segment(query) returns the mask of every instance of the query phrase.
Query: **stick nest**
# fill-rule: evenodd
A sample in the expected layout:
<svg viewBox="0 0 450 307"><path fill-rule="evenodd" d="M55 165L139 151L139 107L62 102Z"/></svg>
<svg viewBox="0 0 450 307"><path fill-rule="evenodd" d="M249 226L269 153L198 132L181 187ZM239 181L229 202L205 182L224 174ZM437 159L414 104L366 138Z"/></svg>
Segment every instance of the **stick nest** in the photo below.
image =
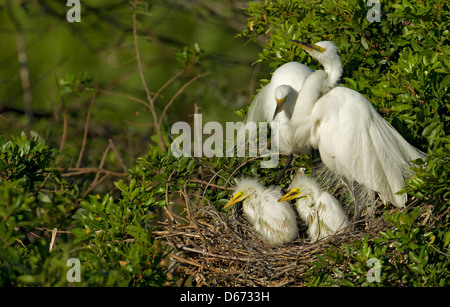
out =
<svg viewBox="0 0 450 307"><path fill-rule="evenodd" d="M386 226L383 219L372 217L370 221L370 227L365 223L354 224L354 230L345 232L311 243L306 237L304 225L299 225L299 238L291 243L281 246L271 246L264 243L252 229L250 225L236 207L230 212L219 212L212 204L204 204L196 206L185 197L186 205L183 212L179 215L175 215L166 208L169 218L161 224L163 230L154 232L155 236L164 240L175 249L169 255L173 262L169 267L175 267L178 272L193 277L196 286L304 286L306 269L328 248L361 239L368 234L376 234Z"/></svg>

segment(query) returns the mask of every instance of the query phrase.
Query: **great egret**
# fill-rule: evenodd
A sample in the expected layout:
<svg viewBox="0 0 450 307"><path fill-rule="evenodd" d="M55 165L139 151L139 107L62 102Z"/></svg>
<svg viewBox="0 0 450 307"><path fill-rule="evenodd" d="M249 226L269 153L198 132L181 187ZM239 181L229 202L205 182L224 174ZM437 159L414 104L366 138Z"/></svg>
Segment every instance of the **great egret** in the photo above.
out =
<svg viewBox="0 0 450 307"><path fill-rule="evenodd" d="M298 92L301 89L305 79L313 70L307 66L297 62L289 62L276 69L271 78L271 82L261 89L252 102L245 121L246 123L253 122L266 122L270 123L277 122L279 128L274 131L274 136L272 139L272 144L278 144L278 149L280 153L289 155L286 163L281 174L275 184L276 186L286 169L291 162L293 157L292 153L308 153L311 147L303 145L298 147L299 143L292 142L292 138L286 137L290 128L289 123L297 100ZM254 133L251 129L251 127L247 127L250 133Z"/></svg>
<svg viewBox="0 0 450 307"><path fill-rule="evenodd" d="M271 82L261 89L255 97L251 104L246 117L245 122L272 122L274 119L274 113L277 107L277 102L283 105L284 115L289 118L291 117L297 97L298 92L301 88L305 79L312 71L309 67L297 62L291 62L284 64L274 71L271 80Z"/></svg>
<svg viewBox="0 0 450 307"><path fill-rule="evenodd" d="M296 200L296 208L300 216L306 223L308 227L307 233L311 241L315 241L334 234L344 229L349 224L347 216L340 204L330 193L321 190L319 184L313 179L303 174L303 172L299 172L290 185L289 190L278 202L282 202L294 199Z"/></svg>
<svg viewBox="0 0 450 307"><path fill-rule="evenodd" d="M412 160L425 157L425 154L412 146L385 120L378 113L368 100L359 93L351 89L339 86L335 87L342 73L342 65L335 45L331 42L325 41L312 45L302 42L292 41L304 49L324 66L325 71L318 70L308 75L298 95L289 125L286 136L299 146L311 147L319 150L321 159L325 166L340 178L345 178L350 184L356 182L364 186L370 196L376 191L383 201L392 203L398 207L403 207L407 199L406 195L395 195L403 187L405 177L409 175Z"/></svg>
<svg viewBox="0 0 450 307"><path fill-rule="evenodd" d="M243 201L243 211L257 233L261 236L262 240L271 245L279 245L287 243L295 239L298 234L297 222L295 213L291 206L288 202L282 202L280 206L277 202L282 195L280 190L274 187L266 188L255 179L245 178L237 181L235 188L235 192L230 200L224 207L224 209L229 207L238 202Z"/></svg>

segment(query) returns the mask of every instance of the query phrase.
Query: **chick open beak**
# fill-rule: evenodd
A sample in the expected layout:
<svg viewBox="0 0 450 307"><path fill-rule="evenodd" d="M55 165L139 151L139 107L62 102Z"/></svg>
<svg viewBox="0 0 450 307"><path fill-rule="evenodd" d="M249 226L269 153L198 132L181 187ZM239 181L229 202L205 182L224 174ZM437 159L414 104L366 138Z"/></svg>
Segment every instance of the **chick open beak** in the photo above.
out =
<svg viewBox="0 0 450 307"><path fill-rule="evenodd" d="M241 191L237 193L227 202L227 204L222 208L225 209L237 203L242 200L246 197L245 193L242 191Z"/></svg>
<svg viewBox="0 0 450 307"><path fill-rule="evenodd" d="M302 48L307 51L317 51L322 53L325 52L326 49L317 45L313 45L303 42L295 40L289 40L292 42L296 45L301 47Z"/></svg>
<svg viewBox="0 0 450 307"><path fill-rule="evenodd" d="M285 195L278 200L278 202L281 202L291 200L297 198L305 197L306 196L301 196L302 193L300 189L296 188L297 189L293 189L285 194Z"/></svg>
<svg viewBox="0 0 450 307"><path fill-rule="evenodd" d="M285 97L281 99L276 99L277 104L273 117L274 120L275 118L278 114L278 113L282 111L282 108L284 101L285 103L286 97Z"/></svg>

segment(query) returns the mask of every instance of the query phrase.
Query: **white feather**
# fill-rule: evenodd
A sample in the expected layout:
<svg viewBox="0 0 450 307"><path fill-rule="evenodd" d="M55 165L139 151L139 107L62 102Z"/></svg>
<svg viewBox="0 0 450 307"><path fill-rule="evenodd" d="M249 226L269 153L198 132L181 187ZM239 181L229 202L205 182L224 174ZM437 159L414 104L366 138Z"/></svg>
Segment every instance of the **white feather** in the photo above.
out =
<svg viewBox="0 0 450 307"><path fill-rule="evenodd" d="M321 159L325 166L338 177L344 178L351 187L355 181L366 188L365 195L371 196L376 191L384 201L393 203L396 207L403 207L407 199L406 195L395 195L403 187L405 177L412 165L410 161L427 156L412 146L388 123L382 118L366 98L359 93L351 89L339 86L331 89L336 83L343 71L336 47L332 42L320 42L315 45L325 48L326 52L309 51L324 67L325 71L316 71L308 75L298 95L298 99L290 123L292 136L299 147L308 146L319 150ZM327 93L320 97L323 92Z"/></svg>
<svg viewBox="0 0 450 307"><path fill-rule="evenodd" d="M307 234L311 241L315 241L329 236L344 230L349 224L347 215L336 198L335 198L329 193L320 189L319 184L313 179L304 175L298 174L291 183L290 189L300 189L301 193L296 200L296 208L301 218L308 225Z"/></svg>
<svg viewBox="0 0 450 307"><path fill-rule="evenodd" d="M295 213L291 205L287 202L278 203L278 199L282 197L280 189L273 187L266 188L255 179L245 178L237 181L234 195L239 192L244 192L246 196L243 201L243 210L247 219L253 227L256 232L260 235L262 240L271 245L278 245L287 243L293 240L297 237L298 233L296 217Z"/></svg>

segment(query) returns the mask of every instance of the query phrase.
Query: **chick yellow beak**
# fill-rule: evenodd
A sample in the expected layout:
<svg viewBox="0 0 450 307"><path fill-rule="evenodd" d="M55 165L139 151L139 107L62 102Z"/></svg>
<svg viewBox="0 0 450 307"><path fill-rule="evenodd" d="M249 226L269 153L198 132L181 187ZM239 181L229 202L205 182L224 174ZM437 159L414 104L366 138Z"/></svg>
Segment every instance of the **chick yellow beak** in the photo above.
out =
<svg viewBox="0 0 450 307"><path fill-rule="evenodd" d="M285 97L281 99L276 99L277 104L273 117L274 120L275 118L279 112L281 112L284 101L285 103L286 97Z"/></svg>
<svg viewBox="0 0 450 307"><path fill-rule="evenodd" d="M305 197L307 196L302 196L302 193L300 189L296 188L288 192L281 198L277 201L280 202L291 200L297 198Z"/></svg>
<svg viewBox="0 0 450 307"><path fill-rule="evenodd" d="M301 47L302 48L307 51L317 51L322 53L325 52L326 49L317 45L313 45L303 42L295 40L289 40L292 42L296 45Z"/></svg>
<svg viewBox="0 0 450 307"><path fill-rule="evenodd" d="M227 204L222 208L225 209L239 202L245 198L246 196L244 192L242 191L241 191L237 193L227 202Z"/></svg>

